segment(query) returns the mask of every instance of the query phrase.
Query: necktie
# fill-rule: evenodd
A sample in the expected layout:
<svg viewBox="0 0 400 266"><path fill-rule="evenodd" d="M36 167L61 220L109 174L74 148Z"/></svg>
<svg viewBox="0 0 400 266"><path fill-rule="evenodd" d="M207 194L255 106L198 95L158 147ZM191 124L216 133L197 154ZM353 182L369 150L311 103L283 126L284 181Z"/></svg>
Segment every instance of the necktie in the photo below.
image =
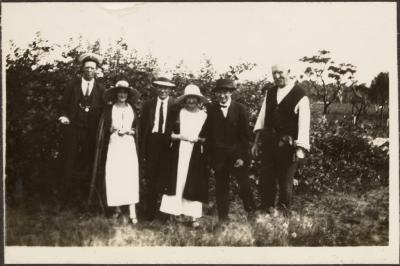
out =
<svg viewBox="0 0 400 266"><path fill-rule="evenodd" d="M163 113L163 103L161 100L161 103L159 113L159 118L158 133L163 133L162 129L163 129L164 118Z"/></svg>
<svg viewBox="0 0 400 266"><path fill-rule="evenodd" d="M87 89L85 95L85 96L89 96L89 88L90 84L88 81L87 85Z"/></svg>
<svg viewBox="0 0 400 266"><path fill-rule="evenodd" d="M220 108L227 108L229 106L225 105L220 104Z"/></svg>

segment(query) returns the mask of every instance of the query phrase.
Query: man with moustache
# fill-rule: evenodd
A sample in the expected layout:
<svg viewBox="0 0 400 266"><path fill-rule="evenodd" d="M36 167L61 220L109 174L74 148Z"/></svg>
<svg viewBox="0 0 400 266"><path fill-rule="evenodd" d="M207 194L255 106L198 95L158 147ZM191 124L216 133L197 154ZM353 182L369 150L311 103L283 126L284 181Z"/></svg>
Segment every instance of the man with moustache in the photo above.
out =
<svg viewBox="0 0 400 266"><path fill-rule="evenodd" d="M252 194L248 172L249 157L248 146L249 146L248 117L245 106L235 101L231 97L233 92L236 88L234 82L229 79L218 79L214 90L217 100L208 107L208 115L205 126L207 146L209 150L213 167L215 172L217 209L220 223L229 221L228 215L229 207L229 187L231 174L235 174L239 185L239 191L244 207L248 214L249 218L252 218L255 207L254 199Z"/></svg>
<svg viewBox="0 0 400 266"><path fill-rule="evenodd" d="M89 191L90 181L90 174L92 170L94 157L96 135L99 119L104 107L103 95L104 91L104 87L95 79L95 73L102 60L99 55L92 53L85 53L80 56L78 60L81 65L82 76L66 86L62 99L61 108L61 114L58 120L64 126L65 136L63 155L64 162L63 169L64 186L63 189L66 193L65 200L71 204L73 198L81 203L81 197L86 197Z"/></svg>
<svg viewBox="0 0 400 266"><path fill-rule="evenodd" d="M303 159L310 147L309 140L310 118L310 105L309 100L302 88L295 84L289 77L290 69L279 65L272 65L272 75L274 80L275 86L267 91L257 120L254 129L256 134L254 143L251 149L252 156L257 157L260 153L260 149L257 143L261 140L262 146L261 150L262 172L260 176L259 184L261 196L261 204L260 208L262 212L270 213L275 207L276 195L279 187L279 197L277 207L285 214L289 214L292 198L293 182L293 178L298 167L299 161Z"/></svg>
<svg viewBox="0 0 400 266"><path fill-rule="evenodd" d="M172 88L176 86L167 78L161 77L152 82L157 92L157 97L144 102L141 111L139 126L139 154L141 161L143 167L144 164L144 176L146 184L145 206L145 218L150 221L155 219L159 209L159 201L161 194L165 175L167 174L166 156L168 152L170 137L170 126L167 122L167 118L170 114L173 101L172 97L169 96Z"/></svg>

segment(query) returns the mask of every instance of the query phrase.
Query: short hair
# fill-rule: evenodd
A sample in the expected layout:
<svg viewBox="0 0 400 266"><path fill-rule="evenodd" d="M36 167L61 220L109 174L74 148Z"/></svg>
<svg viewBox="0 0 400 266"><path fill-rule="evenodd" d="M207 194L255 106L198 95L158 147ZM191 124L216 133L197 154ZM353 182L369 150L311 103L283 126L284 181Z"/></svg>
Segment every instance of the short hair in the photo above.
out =
<svg viewBox="0 0 400 266"><path fill-rule="evenodd" d="M271 68L272 72L279 71L288 72L288 73L290 72L290 68L287 66L283 64L273 64Z"/></svg>

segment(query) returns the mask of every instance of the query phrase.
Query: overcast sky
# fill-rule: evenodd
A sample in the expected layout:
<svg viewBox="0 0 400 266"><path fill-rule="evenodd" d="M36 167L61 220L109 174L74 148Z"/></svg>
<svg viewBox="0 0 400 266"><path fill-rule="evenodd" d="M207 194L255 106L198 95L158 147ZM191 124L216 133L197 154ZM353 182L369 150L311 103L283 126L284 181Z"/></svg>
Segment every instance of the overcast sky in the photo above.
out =
<svg viewBox="0 0 400 266"><path fill-rule="evenodd" d="M193 71L198 71L205 56L210 58L218 72L224 72L231 65L247 61L257 63L258 67L243 78L256 79L265 74L269 74L270 65L276 62L283 62L291 65L296 74L300 72L306 67L297 60L305 55L312 55L322 49L330 50L336 62L352 63L358 67L357 77L359 81L368 83L381 71L395 71L396 61L396 3L268 3L79 3L2 3L3 42L7 49L9 39L23 47L32 41L37 31L41 31L43 37L53 43L64 44L71 37L82 36L90 41L100 39L105 45L121 37L126 39L129 47L137 49L140 54L150 53L159 60L161 66L166 69L172 68L181 60Z"/></svg>

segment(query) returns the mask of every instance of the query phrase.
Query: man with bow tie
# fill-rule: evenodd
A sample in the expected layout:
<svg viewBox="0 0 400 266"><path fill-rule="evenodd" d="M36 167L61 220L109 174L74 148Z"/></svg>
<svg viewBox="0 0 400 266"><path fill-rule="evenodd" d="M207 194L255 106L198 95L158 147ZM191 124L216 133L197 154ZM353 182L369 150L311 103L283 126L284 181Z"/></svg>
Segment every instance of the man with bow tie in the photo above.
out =
<svg viewBox="0 0 400 266"><path fill-rule="evenodd" d="M206 122L206 134L207 144L211 157L213 167L215 172L216 186L216 195L218 215L220 222L228 221L229 201L229 186L231 173L236 175L239 186L239 192L245 209L251 217L255 207L254 200L251 189L248 174L249 155L248 148L249 144L248 119L248 115L245 106L231 99L232 92L236 89L233 81L229 79L218 79L214 91L218 102L214 102L207 108L208 116Z"/></svg>
<svg viewBox="0 0 400 266"><path fill-rule="evenodd" d="M167 122L172 109L173 99L169 96L171 89L176 86L168 78L160 77L153 82L158 97L145 101L141 109L141 114L139 122L139 156L143 167L144 164L144 178L146 182L145 209L145 218L150 221L155 219L159 209L159 202L161 195L161 189L167 173L167 157L170 140L171 133L170 126Z"/></svg>
<svg viewBox="0 0 400 266"><path fill-rule="evenodd" d="M256 157L261 153L262 170L259 183L261 198L261 211L269 213L276 207L276 195L279 194L277 207L285 214L289 214L292 199L293 179L299 163L305 156L310 147L309 141L310 119L310 105L309 100L303 89L294 83L289 77L290 68L280 65L272 65L272 74L275 85L267 91L256 123L254 129L256 134L254 143L251 150L253 156ZM260 140L262 144L261 149L258 147Z"/></svg>
<svg viewBox="0 0 400 266"><path fill-rule="evenodd" d="M103 98L104 88L95 78L95 73L101 62L100 56L92 53L85 53L79 57L78 61L80 62L82 69L82 76L66 86L62 99L60 122L65 128L65 136L63 153L64 165L63 164L64 185L63 189L67 194L67 202L73 198L78 199L82 196L85 197L89 190L90 180L90 175L93 164L95 147L96 133L100 116L104 107L104 103ZM70 194L75 191L78 191L77 198Z"/></svg>

